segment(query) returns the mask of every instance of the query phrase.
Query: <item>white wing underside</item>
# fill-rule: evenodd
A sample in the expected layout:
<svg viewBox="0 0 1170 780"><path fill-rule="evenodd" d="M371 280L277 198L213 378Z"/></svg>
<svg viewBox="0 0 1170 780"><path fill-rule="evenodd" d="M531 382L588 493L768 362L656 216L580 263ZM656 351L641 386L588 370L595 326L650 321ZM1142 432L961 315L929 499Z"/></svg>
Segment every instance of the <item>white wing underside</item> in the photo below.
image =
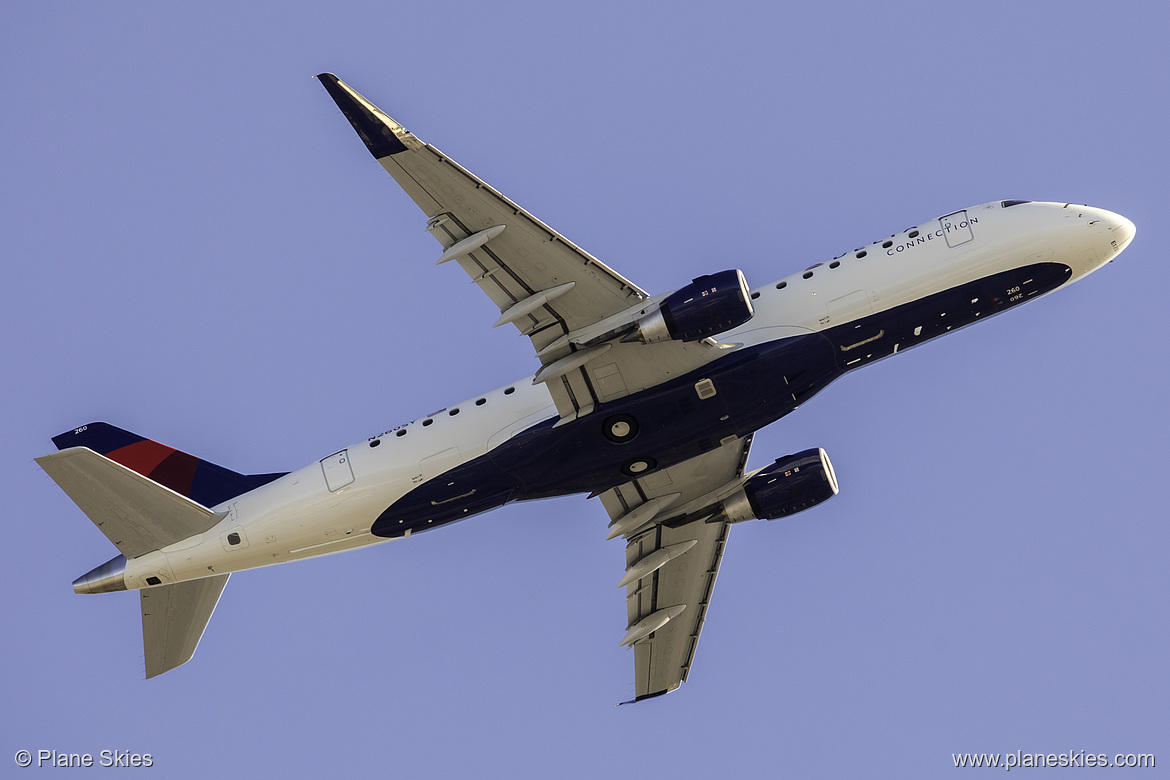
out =
<svg viewBox="0 0 1170 780"><path fill-rule="evenodd" d="M730 529L718 503L740 483L751 444L751 436L728 441L717 449L610 490L599 496L612 520L616 520L638 506L653 499L681 494L647 526L631 535L626 548L627 571L657 551L677 545L690 548L627 586L628 624L632 626L662 610L680 606L685 608L661 627L633 644L635 663L635 701L671 692L686 680L692 664Z"/></svg>
<svg viewBox="0 0 1170 780"><path fill-rule="evenodd" d="M445 250L442 257L458 263L500 310L499 324L510 323L531 340L545 371L588 345L604 342L603 352L546 382L562 419L588 414L596 403L614 400L695 369L714 358L719 351L706 342L623 343L606 335L626 324L626 317L612 318L642 304L649 313L663 296L653 298L430 145L425 144L335 76L322 74L320 79L378 161L427 216L427 228Z"/></svg>
<svg viewBox="0 0 1170 780"><path fill-rule="evenodd" d="M427 228L444 248L438 263L457 262L499 309L498 325L510 323L530 339L542 365L535 380L545 382L563 422L591 413L596 404L612 401L693 371L719 355L715 342L625 343L621 338L638 318L655 310L664 295L652 297L537 219L432 146L424 143L335 76L321 73L321 81L372 154L427 216ZM751 438L731 438L707 453L606 491L599 496L613 520L650 501L662 497L663 508L650 525L627 534L627 570L657 551L673 558L628 586L628 619L633 633L639 622L671 614L669 621L634 641L636 700L669 692L687 678L728 534L729 523L717 512L718 501L740 483Z"/></svg>

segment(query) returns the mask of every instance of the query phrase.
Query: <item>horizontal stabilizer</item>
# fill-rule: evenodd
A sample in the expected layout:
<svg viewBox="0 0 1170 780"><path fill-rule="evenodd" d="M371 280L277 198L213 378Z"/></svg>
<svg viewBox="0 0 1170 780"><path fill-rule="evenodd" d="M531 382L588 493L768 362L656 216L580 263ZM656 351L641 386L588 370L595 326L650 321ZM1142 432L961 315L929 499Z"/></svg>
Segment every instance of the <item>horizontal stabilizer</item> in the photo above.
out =
<svg viewBox="0 0 1170 780"><path fill-rule="evenodd" d="M73 447L35 460L110 540L128 560L210 529L221 518L209 509L144 476L85 447Z"/></svg>
<svg viewBox="0 0 1170 780"><path fill-rule="evenodd" d="M149 679L182 665L191 659L207 626L230 575L224 574L205 578L141 590L141 603L146 676Z"/></svg>

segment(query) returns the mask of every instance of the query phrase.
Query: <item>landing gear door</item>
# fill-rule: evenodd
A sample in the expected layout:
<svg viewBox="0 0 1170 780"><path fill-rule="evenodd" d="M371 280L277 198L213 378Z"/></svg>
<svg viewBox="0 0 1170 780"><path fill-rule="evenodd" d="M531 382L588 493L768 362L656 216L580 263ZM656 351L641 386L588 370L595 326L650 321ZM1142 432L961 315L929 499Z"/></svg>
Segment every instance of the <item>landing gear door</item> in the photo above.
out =
<svg viewBox="0 0 1170 780"><path fill-rule="evenodd" d="M330 491L336 492L354 482L354 477L348 456L348 450L343 450L320 461L325 480Z"/></svg>
<svg viewBox="0 0 1170 780"><path fill-rule="evenodd" d="M948 246L954 248L967 243L973 240L973 233L966 209L939 218L939 223Z"/></svg>

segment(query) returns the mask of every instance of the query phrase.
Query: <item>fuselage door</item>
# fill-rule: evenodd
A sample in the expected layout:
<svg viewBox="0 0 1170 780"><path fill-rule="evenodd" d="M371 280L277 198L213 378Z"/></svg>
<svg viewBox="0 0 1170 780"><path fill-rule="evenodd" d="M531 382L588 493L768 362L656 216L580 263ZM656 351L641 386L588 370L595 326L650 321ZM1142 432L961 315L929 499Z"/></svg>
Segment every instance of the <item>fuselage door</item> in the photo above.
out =
<svg viewBox="0 0 1170 780"><path fill-rule="evenodd" d="M964 244L973 240L973 233L966 209L939 218L939 222L948 246L953 248Z"/></svg>
<svg viewBox="0 0 1170 780"><path fill-rule="evenodd" d="M859 290L832 300L827 303L827 307L830 325L837 325L847 322L864 318L872 314L872 305L867 294L864 290Z"/></svg>
<svg viewBox="0 0 1170 780"><path fill-rule="evenodd" d="M459 450L455 447L450 447L420 460L419 468L423 480L428 480L441 474L453 468L459 464Z"/></svg>
<svg viewBox="0 0 1170 780"><path fill-rule="evenodd" d="M325 480L330 491L335 492L351 484L355 480L348 456L348 450L343 450L321 460L321 464Z"/></svg>

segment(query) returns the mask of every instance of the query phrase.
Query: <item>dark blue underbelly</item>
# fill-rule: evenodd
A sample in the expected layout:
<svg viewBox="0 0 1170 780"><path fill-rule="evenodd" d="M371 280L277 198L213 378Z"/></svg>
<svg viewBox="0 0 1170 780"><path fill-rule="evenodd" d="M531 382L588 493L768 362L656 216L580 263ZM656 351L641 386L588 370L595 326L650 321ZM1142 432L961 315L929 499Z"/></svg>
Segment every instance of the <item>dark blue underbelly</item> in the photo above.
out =
<svg viewBox="0 0 1170 780"><path fill-rule="evenodd" d="M642 473L676 464L718 447L721 439L749 434L783 417L846 372L993 315L1061 286L1072 276L1070 267L1057 263L1045 263L1001 273L827 330L741 349L677 379L609 403L597 404L593 412L580 420L555 428L555 417L532 427L491 451L417 487L382 513L371 529L375 535L393 537L446 524L513 501L604 490L632 479L631 464L649 464ZM638 431L626 441L615 441L605 433L615 419L632 420ZM701 400L694 385L705 378L712 381L717 394Z"/></svg>

